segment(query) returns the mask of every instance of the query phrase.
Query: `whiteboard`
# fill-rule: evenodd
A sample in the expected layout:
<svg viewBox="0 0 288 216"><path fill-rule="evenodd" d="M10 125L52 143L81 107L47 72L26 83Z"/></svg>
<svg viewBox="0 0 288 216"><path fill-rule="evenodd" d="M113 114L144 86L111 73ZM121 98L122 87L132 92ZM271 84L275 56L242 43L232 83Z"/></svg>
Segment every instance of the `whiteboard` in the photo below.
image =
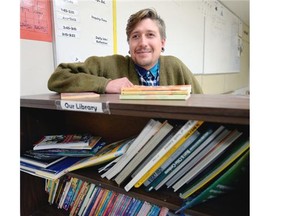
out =
<svg viewBox="0 0 288 216"><path fill-rule="evenodd" d="M66 62L78 62L83 61L88 57L93 55L104 56L113 54L113 29L112 2L104 0L54 0L53 3L54 31L54 49L55 63L56 67L59 63Z"/></svg>
<svg viewBox="0 0 288 216"><path fill-rule="evenodd" d="M240 72L240 39L239 35L242 33L239 31L241 23L239 18L238 18L231 12L217 1L206 1L203 5L203 14L205 18L205 27L204 60L204 73L206 74L235 72Z"/></svg>
<svg viewBox="0 0 288 216"><path fill-rule="evenodd" d="M199 73L203 73L203 54L204 32L204 18L201 10L199 9L201 5L201 1L177 1L173 0L157 1L153 0L139 1L119 0L117 3L117 35L118 53L124 55L128 55L128 51L129 49L126 34L126 25L130 15L144 8L155 8L157 12L164 21L166 25L166 33L167 37L166 41L165 52L161 55L174 55L183 61L194 74Z"/></svg>

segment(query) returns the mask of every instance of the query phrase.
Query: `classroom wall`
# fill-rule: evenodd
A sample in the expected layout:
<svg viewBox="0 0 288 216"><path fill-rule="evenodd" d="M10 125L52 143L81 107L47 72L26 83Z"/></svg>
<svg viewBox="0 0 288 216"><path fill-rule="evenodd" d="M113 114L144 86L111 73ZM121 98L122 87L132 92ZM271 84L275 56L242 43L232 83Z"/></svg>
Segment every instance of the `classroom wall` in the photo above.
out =
<svg viewBox="0 0 288 216"><path fill-rule="evenodd" d="M31 40L26 40L20 39L20 53L21 57L20 68L20 78L21 82L20 91L20 95L26 95L47 93L51 93L47 87L47 81L54 69L54 65L53 44L48 42L35 41ZM230 92L243 88L249 88L249 26L243 23L243 51L241 57L241 68L239 73L222 73L212 74L196 75L196 77L202 87L205 94L218 94ZM193 72L193 68L189 69Z"/></svg>

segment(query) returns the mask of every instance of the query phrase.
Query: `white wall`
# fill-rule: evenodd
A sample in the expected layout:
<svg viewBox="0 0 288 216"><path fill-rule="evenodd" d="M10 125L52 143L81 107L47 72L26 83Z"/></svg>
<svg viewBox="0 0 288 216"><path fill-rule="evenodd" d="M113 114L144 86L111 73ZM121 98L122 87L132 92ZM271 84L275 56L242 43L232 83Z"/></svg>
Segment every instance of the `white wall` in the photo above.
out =
<svg viewBox="0 0 288 216"><path fill-rule="evenodd" d="M51 92L47 89L47 82L50 76L54 69L53 56L53 52L52 43L46 42L37 41L29 40L25 40L21 39L20 42L20 87L21 95L26 95L47 93Z"/></svg>

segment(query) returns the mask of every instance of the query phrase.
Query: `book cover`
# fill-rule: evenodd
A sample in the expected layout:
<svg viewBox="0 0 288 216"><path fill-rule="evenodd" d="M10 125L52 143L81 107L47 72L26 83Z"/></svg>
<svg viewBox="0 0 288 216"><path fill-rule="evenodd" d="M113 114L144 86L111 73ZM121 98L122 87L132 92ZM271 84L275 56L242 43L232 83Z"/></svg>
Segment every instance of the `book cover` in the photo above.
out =
<svg viewBox="0 0 288 216"><path fill-rule="evenodd" d="M244 139L246 140L241 140L238 145L237 145L229 151L227 155L216 164L213 168L209 169L199 178L194 181L190 182L189 182L188 186L183 189L179 195L181 199L186 199L208 184L219 175L228 167L242 156L245 152L249 150L249 140Z"/></svg>
<svg viewBox="0 0 288 216"><path fill-rule="evenodd" d="M91 183L87 182L84 182L75 202L74 203L73 208L71 210L69 215L72 216L77 215L79 210L80 210L80 208L88 191Z"/></svg>
<svg viewBox="0 0 288 216"><path fill-rule="evenodd" d="M65 200L67 195L70 188L71 183L72 179L71 177L70 180L66 182L64 189L59 202L58 207L59 209L63 209L62 208L64 201Z"/></svg>
<svg viewBox="0 0 288 216"><path fill-rule="evenodd" d="M80 157L66 157L66 158L62 160L57 163L52 165L47 168L39 169L35 170L35 174L40 177L54 180L61 177L67 173L68 172L67 169L74 164L82 159L84 159Z"/></svg>
<svg viewBox="0 0 288 216"><path fill-rule="evenodd" d="M165 145L152 159L152 160L147 163L144 168L131 179L125 187L125 190L128 191L139 181L140 182L136 185L139 186L147 180L151 173L150 172L146 175L145 175L154 165L156 163L177 143L181 143L181 144L189 137L185 137L186 133L189 133L189 130L193 130L192 129L196 123L196 121L192 120L188 120L183 126L172 138L169 142L165 144Z"/></svg>
<svg viewBox="0 0 288 216"><path fill-rule="evenodd" d="M166 90L168 91L162 90L161 91L153 90L155 91L151 90L147 91L143 90L137 90L139 91L135 90L136 91L130 90L132 91L122 91L121 94L126 95L148 95L146 94L153 95L189 95L190 93L190 91L188 90Z"/></svg>
<svg viewBox="0 0 288 216"><path fill-rule="evenodd" d="M233 144L235 140L239 138L243 133L239 131L236 129L234 129L222 140L201 159L196 165L192 168L182 177L173 185L174 192L176 191L185 184L195 178L202 170L208 166L224 152L227 148Z"/></svg>
<svg viewBox="0 0 288 216"><path fill-rule="evenodd" d="M33 149L34 150L53 149L53 148L60 149L92 149L95 144L102 138L98 136L94 136L90 134L65 134L63 135L46 135L41 138L38 142L34 144Z"/></svg>
<svg viewBox="0 0 288 216"><path fill-rule="evenodd" d="M249 175L249 151L246 151L245 154L240 157L232 166L213 182L210 184L197 195L195 196L189 197L189 198L185 200L182 207L175 211L176 215L177 214L184 211L185 209L190 208L200 203L205 202L210 199L212 199L224 194L232 191L235 190L239 182L239 180L242 176Z"/></svg>
<svg viewBox="0 0 288 216"><path fill-rule="evenodd" d="M101 175L102 178L105 177L110 180L112 178L118 174L128 163L138 152L147 142L160 128L161 124L160 122L153 119L150 119L146 125L144 127L140 133L130 145L127 151L120 159L117 163L106 172Z"/></svg>
<svg viewBox="0 0 288 216"><path fill-rule="evenodd" d="M35 150L29 150L26 152L33 154L37 156L40 155L44 155L48 157L59 157L63 156L74 157L86 157L93 156L101 149L106 145L106 143L105 141L101 139L91 148L93 149L59 149L55 148L51 149Z"/></svg>
<svg viewBox="0 0 288 216"><path fill-rule="evenodd" d="M51 156L41 153L39 154L34 152L30 150L26 151L20 155L20 162L23 162L38 166L44 168L46 168L56 163L65 158L64 156L53 155Z"/></svg>
<svg viewBox="0 0 288 216"><path fill-rule="evenodd" d="M100 150L95 156L84 158L80 160L76 163L68 168L66 172L70 172L79 169L97 165L110 161L124 154L127 150L130 144L133 139L126 139L124 140L118 141L105 146L105 147Z"/></svg>
<svg viewBox="0 0 288 216"><path fill-rule="evenodd" d="M70 212L72 208L78 195L81 188L84 182L82 181L84 180L78 179L76 188L70 203L69 206L69 208Z"/></svg>
<svg viewBox="0 0 288 216"><path fill-rule="evenodd" d="M60 97L62 100L71 99L78 99L95 98L99 98L100 96L101 95L94 92L69 92L67 93L60 93Z"/></svg>
<svg viewBox="0 0 288 216"><path fill-rule="evenodd" d="M185 95L175 94L166 95L156 94L134 94L136 95L128 94L120 94L119 97L120 100L186 100L192 95L183 94Z"/></svg>
<svg viewBox="0 0 288 216"><path fill-rule="evenodd" d="M184 162L188 157L188 156L192 154L194 150L198 148L213 132L213 129L204 129L207 131L204 131L200 132L201 135L197 137L197 138L183 153L177 158L162 172L153 180L146 186L148 191L150 191L153 189L157 190L164 185L169 178L169 174L173 172L177 167L181 165L182 161L184 164Z"/></svg>
<svg viewBox="0 0 288 216"><path fill-rule="evenodd" d="M166 122L163 122L160 128L155 134L139 151L137 155L137 157L133 157L133 158L120 172L114 179L117 184L120 185L132 172L148 155L161 141L172 129L174 127L167 122L169 121L164 121Z"/></svg>

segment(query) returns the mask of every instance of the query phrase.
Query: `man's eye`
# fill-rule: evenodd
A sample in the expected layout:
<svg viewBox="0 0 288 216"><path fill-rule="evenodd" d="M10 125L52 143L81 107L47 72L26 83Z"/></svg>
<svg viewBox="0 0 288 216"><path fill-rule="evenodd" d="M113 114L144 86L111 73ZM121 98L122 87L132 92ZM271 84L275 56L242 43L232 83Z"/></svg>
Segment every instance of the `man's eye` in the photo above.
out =
<svg viewBox="0 0 288 216"><path fill-rule="evenodd" d="M150 38L154 37L156 35L152 33L149 33L148 36Z"/></svg>
<svg viewBox="0 0 288 216"><path fill-rule="evenodd" d="M132 35L132 37L130 38L134 39L138 39L140 37L137 35Z"/></svg>

